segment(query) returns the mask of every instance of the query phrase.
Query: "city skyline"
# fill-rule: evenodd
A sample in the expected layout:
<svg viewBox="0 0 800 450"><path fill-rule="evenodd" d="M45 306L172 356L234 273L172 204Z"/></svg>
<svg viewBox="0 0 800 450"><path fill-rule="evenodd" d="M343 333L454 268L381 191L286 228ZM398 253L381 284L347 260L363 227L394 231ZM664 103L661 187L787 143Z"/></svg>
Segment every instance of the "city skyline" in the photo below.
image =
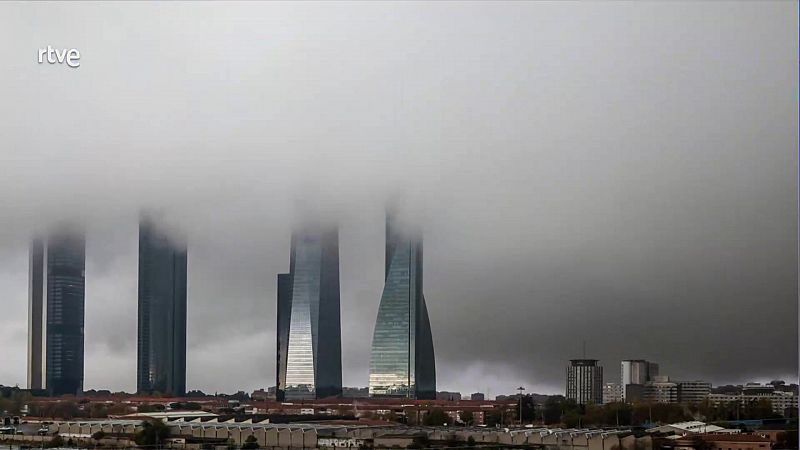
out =
<svg viewBox="0 0 800 450"><path fill-rule="evenodd" d="M301 272L306 274L299 278L300 292L305 292L304 299L315 292L319 294L325 292L336 293L336 301L330 304L336 306L336 322L340 321L338 315L338 271L338 231L335 227L313 226L301 226L292 233L290 259L290 273L277 274L277 318L278 330L276 355L277 381L279 395L287 400L307 398L321 398L337 395L341 390L341 367L334 371L339 375L333 378L338 378L336 386L325 390L323 396L317 396L312 387L308 394L295 394L285 398L286 374L288 364L282 366L280 362L284 359L288 361L288 338L291 327L292 315L295 316L295 323L299 321L297 312L293 312L291 297L294 290L295 279L292 274L296 267L296 253L299 246L301 255ZM175 238L175 231L158 224L148 213L141 213L139 224L139 265L140 319L139 332L140 348L142 344L142 331L146 332L149 327L143 325L141 313L148 309L142 309L142 295L147 298L153 297L152 290L148 285L153 284L151 279L148 283L148 275L151 271L149 267L154 265L163 266L158 260L163 260L171 266L179 265L178 270L183 273L174 281L169 281L170 285L177 283L185 285L187 276L186 269L186 243L178 244L181 238ZM398 248L406 243L411 252L401 253L400 260L409 265L408 273L414 272L421 280L422 241L421 228L407 223L400 224L399 216L394 209L388 208L385 214L385 250L385 277L388 282ZM586 401L584 397L588 395L593 398L602 398L604 382L602 372L602 367L597 359L572 359L572 365L567 368L567 397L573 397L580 401ZM160 389L147 383L143 376L148 370L139 363L137 386L136 392L160 392L173 395L182 395L188 390L185 384L186 373L185 364L186 356L185 351L177 356L176 367L180 375L176 381L174 373L168 373L164 376L158 376ZM34 299L38 298L41 303L42 294L37 297L35 286L41 283L41 268L49 252L44 250L48 241L40 238L35 238L32 243L30 253L29 294L30 320L29 324L33 328L37 316ZM646 382L652 381L659 374L659 364L642 359L627 359L621 361L620 377L622 381L619 385L624 387L627 383L643 386ZM65 244L75 240L69 226L56 231L49 238L56 246L58 251ZM316 370L317 351L312 351L313 355L310 360L315 362L310 366L311 372L302 368L294 374L294 378L307 372L313 374L311 384L313 386ZM600 375L594 380L594 375L581 376L580 369L588 363L592 370L596 364ZM592 378L591 394L582 393L582 388L578 382L584 378ZM178 319L177 324L182 326L185 335L185 328L186 292L184 287L182 295L182 307L184 316ZM319 313L313 315L309 301L302 302L307 308L309 322L305 324L303 328L311 325L314 321L312 316L319 317ZM28 387L38 389L40 385L30 376L35 376L35 372L29 371ZM331 329L327 336L329 342L331 337L335 338L331 343L341 339L339 330ZM57 263L67 257L66 255L59 257L64 251L54 253L56 260L50 264ZM29 354L29 369L33 369L36 360L33 354ZM322 276L322 266L331 266L330 275ZM31 328L29 339L31 343L35 343L37 333ZM340 358L342 344L338 344L339 350L328 355ZM164 383L168 377L172 386L181 386L177 388L167 388ZM163 356L172 353L162 349L157 352ZM302 338L304 342L315 338L316 332L307 338ZM81 316L82 321L82 309L71 315L76 317ZM423 396L432 398L431 393L436 392L435 388L430 393L426 391ZM312 270L315 265L314 260L323 265L318 268ZM379 393L375 396L393 396L393 394ZM85 238L81 235L80 243L83 249ZM380 307L376 327L380 326ZM319 286L315 287L308 283L315 284L315 280L319 281ZM624 400L626 390L622 389L621 396ZM140 351L140 360L142 355L147 356L147 352ZM295 384L294 388L304 388L305 386ZM384 286L384 293L381 298L382 305L386 290ZM83 269L81 268L81 281L83 284ZM174 293L174 285L167 290ZM181 332L181 326L172 331ZM185 346L185 336L182 342L179 346ZM323 289L323 285L336 289ZM295 345L295 354L297 354L299 348ZM67 393L72 392L63 390L56 392ZM404 282L410 283L414 276ZM667 381L670 377L663 377L663 381ZM419 292L422 284L419 279ZM427 323L427 311L424 315ZM40 321L42 316L40 312L38 316ZM81 284L81 295L84 288ZM171 317L168 313L163 317ZM157 375L158 369L152 373ZM774 376L770 379L782 378ZM426 332L430 336L430 329ZM295 370L299 367L295 363ZM82 383L82 369L80 378ZM104 389L100 387L91 389ZM321 263L328 260L327 264ZM54 272L58 280L57 272ZM33 346L29 346L29 352ZM417 395L416 398L424 398ZM80 357L82 358L82 347ZM310 358L299 358L305 360ZM82 258L86 257L81 253ZM369 387L373 388L370 382ZM679 384L684 382L679 380ZM325 279L329 280L323 283ZM435 387L435 378L433 382Z"/></svg>
<svg viewBox="0 0 800 450"><path fill-rule="evenodd" d="M27 384L28 255L31 238L49 226L76 217L86 228L84 389L136 390L138 212L143 206L165 211L166 228L184 231L191 250L187 257L187 388L213 392L265 388L275 381L277 274L288 272L291 234L299 202L340 224L342 383L347 386L368 385L370 345L385 278L385 203L399 192L425 234L425 295L436 346L437 389L494 395L523 385L529 392L563 393L565 364L581 355L581 340L604 366L604 378L618 381L621 359L655 360L674 379L701 379L720 384L797 376L797 13L791 3L549 2L409 2L365 4L207 3L191 8L170 4L0 3L1 32L10 44L0 49L7 75L0 84L2 127L0 225L0 384ZM36 63L37 47L80 48L81 68Z"/></svg>

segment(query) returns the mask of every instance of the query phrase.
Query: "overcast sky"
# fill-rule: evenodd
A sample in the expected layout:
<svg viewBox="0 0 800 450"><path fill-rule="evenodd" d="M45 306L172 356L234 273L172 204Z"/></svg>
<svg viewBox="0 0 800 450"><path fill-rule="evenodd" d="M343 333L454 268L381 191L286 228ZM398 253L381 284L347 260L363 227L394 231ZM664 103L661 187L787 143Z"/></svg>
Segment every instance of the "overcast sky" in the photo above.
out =
<svg viewBox="0 0 800 450"><path fill-rule="evenodd" d="M189 239L188 389L227 392L268 387L275 382L276 273L288 271L290 230L300 205L339 219L344 385L366 386L371 337L383 283L383 203L389 197L402 195L425 230L425 290L435 344L439 390L511 394L518 385L542 393L564 393L564 368L586 342L587 356L602 360L608 382L618 380L621 358L650 358L675 379L707 379L716 384L797 377L797 275L798 19L796 2L603 2L421 3L6 3L0 4L0 334L0 385L26 384L27 256L30 234L62 219L81 220L87 224L85 389L135 390L137 283L137 218L140 207L158 207ZM37 49L48 45L81 50L80 68L37 63Z"/></svg>

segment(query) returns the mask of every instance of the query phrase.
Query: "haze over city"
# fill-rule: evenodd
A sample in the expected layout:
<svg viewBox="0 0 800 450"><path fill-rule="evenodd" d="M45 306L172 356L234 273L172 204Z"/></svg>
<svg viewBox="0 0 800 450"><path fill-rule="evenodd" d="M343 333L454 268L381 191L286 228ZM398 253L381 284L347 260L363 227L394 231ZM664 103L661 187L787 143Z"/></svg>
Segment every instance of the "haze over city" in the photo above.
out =
<svg viewBox="0 0 800 450"><path fill-rule="evenodd" d="M441 3L425 4L196 4L190 9L174 4L0 4L2 49L0 184L0 357L0 385L26 385L28 254L31 235L67 220L86 227L85 389L136 390L138 214L153 207L188 238L188 389L225 392L271 387L275 380L276 274L288 271L291 225L309 212L339 221L343 385L366 387L372 334L384 280L384 205L399 197L425 233L425 294L436 352L438 389L504 395L522 384L530 392L563 393L566 362L583 355L601 360L608 380L617 380L621 358L658 360L663 374L721 384L797 378L797 46L795 3L693 3L690 14L661 3ZM36 48L49 44L81 48L80 69L37 65Z"/></svg>

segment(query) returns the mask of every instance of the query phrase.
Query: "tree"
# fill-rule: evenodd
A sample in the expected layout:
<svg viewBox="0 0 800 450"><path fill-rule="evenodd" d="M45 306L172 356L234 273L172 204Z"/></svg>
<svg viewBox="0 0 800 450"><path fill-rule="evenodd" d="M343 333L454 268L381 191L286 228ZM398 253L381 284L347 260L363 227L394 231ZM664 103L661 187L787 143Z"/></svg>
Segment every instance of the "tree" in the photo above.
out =
<svg viewBox="0 0 800 450"><path fill-rule="evenodd" d="M564 396L558 395L556 396L551 396L545 401L543 413L545 424L555 424L561 422L564 416L569 413L575 413L571 415L577 416L580 412L580 408L574 400L567 400Z"/></svg>
<svg viewBox="0 0 800 450"><path fill-rule="evenodd" d="M425 435L419 435L421 436L416 436L412 438L412 443L407 446L407 448L414 449L421 449L428 448L430 444L429 438Z"/></svg>
<svg viewBox="0 0 800 450"><path fill-rule="evenodd" d="M62 447L65 445L62 437L58 435L55 435L49 442L46 447L53 448L57 448Z"/></svg>
<svg viewBox="0 0 800 450"><path fill-rule="evenodd" d="M796 429L794 430L789 430L782 432L778 433L774 449L798 449L798 430Z"/></svg>
<svg viewBox="0 0 800 450"><path fill-rule="evenodd" d="M89 410L89 416L92 418L104 418L108 417L108 409L105 405L98 403L91 403Z"/></svg>
<svg viewBox="0 0 800 450"><path fill-rule="evenodd" d="M142 413L155 412L160 412L165 410L165 409L164 405L156 404L149 404L145 403L138 406L137 411L138 412Z"/></svg>
<svg viewBox="0 0 800 450"><path fill-rule="evenodd" d="M768 399L758 399L760 400L747 402L744 409L743 415L745 419L755 419L776 418L781 417L773 411L772 402Z"/></svg>
<svg viewBox="0 0 800 450"><path fill-rule="evenodd" d="M243 450L255 450L259 448L260 447L255 436L251 435L249 436L248 436L241 448Z"/></svg>
<svg viewBox="0 0 800 450"><path fill-rule="evenodd" d="M470 411L462 411L459 415L459 417L462 423L467 426L471 426L474 422L474 417L472 412Z"/></svg>
<svg viewBox="0 0 800 450"><path fill-rule="evenodd" d="M170 428L160 420L152 419L143 422L141 431L135 434L134 440L138 446L155 446L162 442L170 436Z"/></svg>
<svg viewBox="0 0 800 450"><path fill-rule="evenodd" d="M533 395L527 394L522 397L521 401L522 405L522 420L525 422L532 422L536 420L536 407Z"/></svg>
<svg viewBox="0 0 800 450"><path fill-rule="evenodd" d="M434 408L428 411L423 420L423 424L427 426L440 426L445 424L449 425L451 422L450 416L445 413L441 408Z"/></svg>
<svg viewBox="0 0 800 450"><path fill-rule="evenodd" d="M564 414L562 422L566 428L573 428L577 427L580 423L580 416L578 412L574 410L571 410Z"/></svg>
<svg viewBox="0 0 800 450"><path fill-rule="evenodd" d="M104 431L100 430L92 434L91 438L97 441L104 439L106 437L106 433Z"/></svg>

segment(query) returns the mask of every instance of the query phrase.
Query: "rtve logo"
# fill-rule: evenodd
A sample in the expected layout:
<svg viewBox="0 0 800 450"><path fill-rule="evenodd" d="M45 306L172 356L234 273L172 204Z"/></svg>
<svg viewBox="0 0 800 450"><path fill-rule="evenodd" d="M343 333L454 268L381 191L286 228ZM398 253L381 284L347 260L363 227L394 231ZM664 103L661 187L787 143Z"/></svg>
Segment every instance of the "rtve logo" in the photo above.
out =
<svg viewBox="0 0 800 450"><path fill-rule="evenodd" d="M76 68L80 66L80 52L76 49L64 49L62 50L54 49L49 44L47 47L38 49L38 63L42 64L45 59L44 57L46 53L46 61L50 64L62 64L66 63L70 68Z"/></svg>

